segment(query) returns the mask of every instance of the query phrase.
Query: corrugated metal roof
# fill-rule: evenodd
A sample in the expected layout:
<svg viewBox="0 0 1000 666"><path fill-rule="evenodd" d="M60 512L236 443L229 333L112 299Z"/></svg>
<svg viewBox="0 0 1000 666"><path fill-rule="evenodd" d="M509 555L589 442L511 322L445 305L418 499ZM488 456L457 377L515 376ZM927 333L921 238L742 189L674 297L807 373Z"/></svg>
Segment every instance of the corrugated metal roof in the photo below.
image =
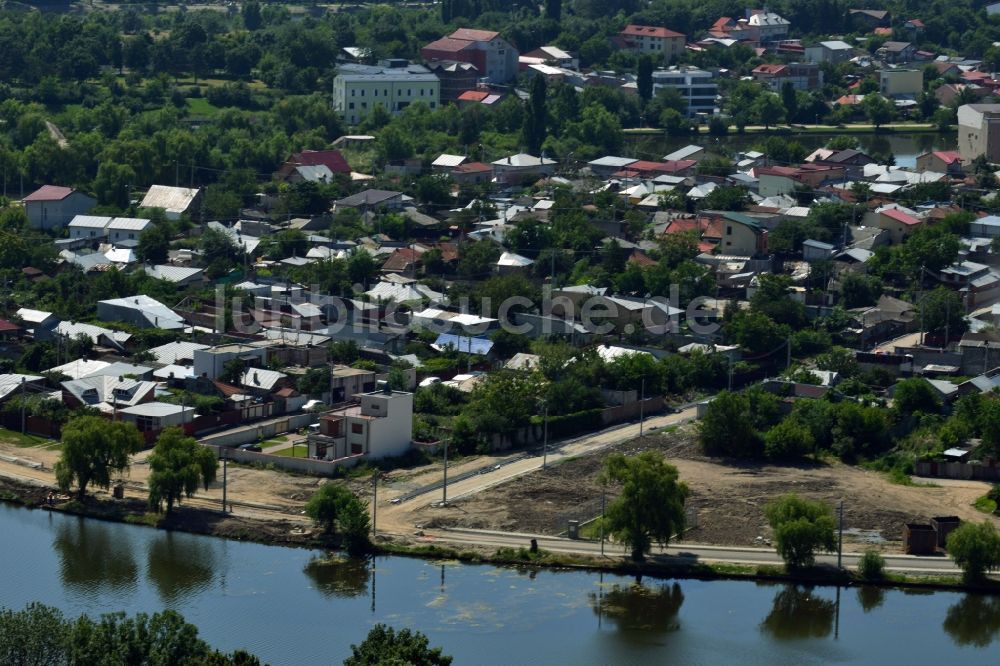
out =
<svg viewBox="0 0 1000 666"><path fill-rule="evenodd" d="M109 223L107 229L112 230L142 231L152 224L151 220L139 218L134 218L116 217Z"/></svg>
<svg viewBox="0 0 1000 666"><path fill-rule="evenodd" d="M113 218L106 216L76 215L70 222L68 226L74 228L94 228L103 229L111 222Z"/></svg>
<svg viewBox="0 0 1000 666"><path fill-rule="evenodd" d="M488 355L494 344L492 340L484 338L461 336L453 334L441 333L431 347L439 351L442 351L450 347L462 353L469 353L473 355Z"/></svg>
<svg viewBox="0 0 1000 666"><path fill-rule="evenodd" d="M194 199L199 193L198 189L152 185L139 206L145 208L162 208L169 212L178 213L183 213L189 208Z"/></svg>

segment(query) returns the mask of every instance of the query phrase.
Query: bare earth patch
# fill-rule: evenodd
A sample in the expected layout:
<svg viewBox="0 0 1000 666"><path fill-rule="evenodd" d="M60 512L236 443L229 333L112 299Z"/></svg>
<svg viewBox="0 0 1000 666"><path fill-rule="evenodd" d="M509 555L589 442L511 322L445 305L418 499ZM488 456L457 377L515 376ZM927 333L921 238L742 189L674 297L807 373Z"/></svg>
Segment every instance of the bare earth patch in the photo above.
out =
<svg viewBox="0 0 1000 666"><path fill-rule="evenodd" d="M757 546L756 538L771 536L764 517L764 505L782 493L792 492L835 508L839 500L844 499L845 542L867 542L850 531L876 532L887 542L881 545L886 551L900 551L903 525L908 522L925 522L935 516L956 515L965 520L996 520L972 508L972 502L989 488L986 483L967 481L931 480L938 487L904 486L889 483L882 475L835 462L795 466L751 465L701 456L692 426L668 433L649 436L628 442L598 454L570 460L537 473L526 475L443 508L423 506L412 513L415 524L433 528L448 526L532 533L555 534L565 532L567 519L588 520L600 515L602 489L599 480L605 457L612 451L633 453L646 449L661 449L692 491L687 505L697 512L697 526L685 533L685 542L735 546ZM609 487L607 500L613 499L615 491Z"/></svg>

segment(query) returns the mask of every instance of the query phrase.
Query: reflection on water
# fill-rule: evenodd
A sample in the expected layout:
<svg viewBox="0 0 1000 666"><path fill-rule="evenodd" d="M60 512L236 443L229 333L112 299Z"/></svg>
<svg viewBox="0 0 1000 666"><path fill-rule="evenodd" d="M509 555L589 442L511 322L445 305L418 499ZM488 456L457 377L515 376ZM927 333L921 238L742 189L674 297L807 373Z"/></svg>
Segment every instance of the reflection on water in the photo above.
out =
<svg viewBox="0 0 1000 666"><path fill-rule="evenodd" d="M813 595L812 586L787 585L775 595L771 611L761 624L761 630L780 640L792 640L828 637L833 630L836 606L834 601Z"/></svg>
<svg viewBox="0 0 1000 666"><path fill-rule="evenodd" d="M592 608L597 615L612 622L623 635L655 633L659 634L675 631L681 627L676 617L684 600L684 595L679 584L675 583L671 585L647 586L636 584L625 587L615 584L608 590L590 594Z"/></svg>
<svg viewBox="0 0 1000 666"><path fill-rule="evenodd" d="M885 589L878 587L865 585L857 588L857 596L858 602L863 611L867 613L882 606L885 601Z"/></svg>
<svg viewBox="0 0 1000 666"><path fill-rule="evenodd" d="M86 521L82 516L59 522L55 530L53 547L60 560L60 577L66 586L80 593L96 594L113 591L119 593L136 588L138 567L132 555L132 544L109 524Z"/></svg>
<svg viewBox="0 0 1000 666"><path fill-rule="evenodd" d="M958 646L986 647L994 641L1000 633L1000 598L993 596L967 594L962 600L948 608L943 625L945 631Z"/></svg>
<svg viewBox="0 0 1000 666"><path fill-rule="evenodd" d="M206 538L192 538L186 535L179 537L170 531L159 534L149 542L147 550L148 560L147 573L163 602L170 605L196 594L209 586L213 579L216 566L216 551Z"/></svg>
<svg viewBox="0 0 1000 666"><path fill-rule="evenodd" d="M312 582L313 586L327 596L335 597L350 598L367 594L372 573L368 559L340 557L322 558L317 557L310 560L304 568L304 572Z"/></svg>

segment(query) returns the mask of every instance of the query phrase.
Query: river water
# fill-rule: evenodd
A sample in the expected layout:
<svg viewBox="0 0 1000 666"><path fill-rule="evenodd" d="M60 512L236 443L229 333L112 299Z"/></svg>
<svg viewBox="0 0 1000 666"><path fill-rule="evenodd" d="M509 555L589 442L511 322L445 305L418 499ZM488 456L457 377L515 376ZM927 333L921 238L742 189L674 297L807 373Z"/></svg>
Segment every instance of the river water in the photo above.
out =
<svg viewBox="0 0 1000 666"><path fill-rule="evenodd" d="M337 664L377 621L417 629L456 658L454 664L739 664L768 666L836 663L897 664L1000 664L1000 598L952 593L905 593L897 590L816 588L742 582L664 581L580 572L533 571L395 557L316 567L319 552L238 542L84 519L0 505L0 606L19 608L34 600L56 606L68 614L175 609L199 627L202 637L220 649L246 648L272 664Z"/></svg>

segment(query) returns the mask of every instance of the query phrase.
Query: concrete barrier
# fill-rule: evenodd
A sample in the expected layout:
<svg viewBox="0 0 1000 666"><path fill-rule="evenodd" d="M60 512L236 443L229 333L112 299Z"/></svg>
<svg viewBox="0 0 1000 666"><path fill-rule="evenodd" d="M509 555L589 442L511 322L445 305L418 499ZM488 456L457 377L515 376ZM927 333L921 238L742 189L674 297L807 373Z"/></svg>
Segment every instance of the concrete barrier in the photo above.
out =
<svg viewBox="0 0 1000 666"><path fill-rule="evenodd" d="M315 421L317 415L309 413L294 415L241 428L236 430L226 431L207 436L199 440L202 444L215 446L232 447L268 439L306 426Z"/></svg>
<svg viewBox="0 0 1000 666"><path fill-rule="evenodd" d="M224 455L229 460L241 463L265 465L269 465L289 471L317 476L330 477L334 476L338 469L345 469L355 466L364 458L363 454L356 455L331 461L273 455L234 448L209 445L216 451L217 455ZM219 451L225 449L224 454Z"/></svg>

